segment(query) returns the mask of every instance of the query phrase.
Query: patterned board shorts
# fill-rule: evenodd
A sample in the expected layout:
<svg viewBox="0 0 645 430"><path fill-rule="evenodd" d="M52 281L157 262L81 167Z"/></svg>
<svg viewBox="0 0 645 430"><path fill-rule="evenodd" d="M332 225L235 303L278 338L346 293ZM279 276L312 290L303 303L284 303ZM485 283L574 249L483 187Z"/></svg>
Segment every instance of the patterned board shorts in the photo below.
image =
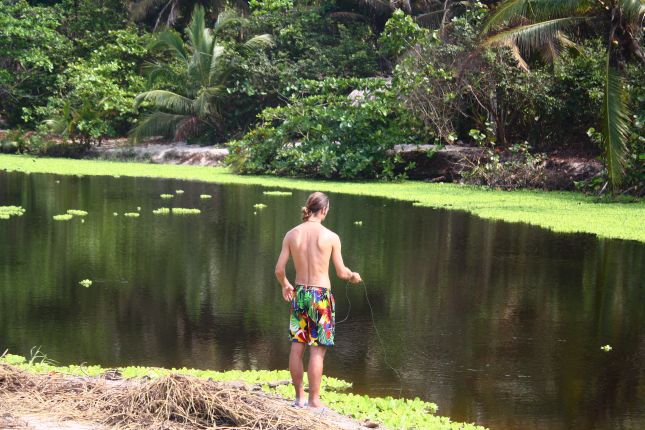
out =
<svg viewBox="0 0 645 430"><path fill-rule="evenodd" d="M291 304L290 329L290 341L295 342L304 343L315 346L334 346L335 320L335 300L329 288L296 285L294 295Z"/></svg>

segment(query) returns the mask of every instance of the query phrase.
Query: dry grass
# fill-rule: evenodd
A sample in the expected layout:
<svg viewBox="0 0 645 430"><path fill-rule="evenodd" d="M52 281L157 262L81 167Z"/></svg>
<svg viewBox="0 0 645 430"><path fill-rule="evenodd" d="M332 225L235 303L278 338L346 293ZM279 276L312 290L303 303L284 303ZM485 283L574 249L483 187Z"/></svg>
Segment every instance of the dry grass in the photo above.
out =
<svg viewBox="0 0 645 430"><path fill-rule="evenodd" d="M243 387L183 376L173 375L153 380L137 379L113 382L97 378L80 378L57 374L46 375L30 374L8 365L0 365L0 402L15 411L26 410L58 415L66 419L84 420L125 429L191 429L222 428L282 430L293 429L323 429L336 428L333 423L325 421L305 410L293 408L285 400Z"/></svg>

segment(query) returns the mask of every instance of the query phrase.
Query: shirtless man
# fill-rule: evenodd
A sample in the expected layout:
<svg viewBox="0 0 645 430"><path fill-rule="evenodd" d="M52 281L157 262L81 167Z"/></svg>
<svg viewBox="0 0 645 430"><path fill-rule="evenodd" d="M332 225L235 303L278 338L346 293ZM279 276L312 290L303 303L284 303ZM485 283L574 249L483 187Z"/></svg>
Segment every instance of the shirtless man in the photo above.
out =
<svg viewBox="0 0 645 430"><path fill-rule="evenodd" d="M275 274L282 287L282 294L285 301L291 302L290 337L292 344L289 361L289 366L295 391L296 400L294 405L315 408L322 408L319 396L326 347L334 346L335 316L335 305L329 277L329 260L332 259L337 276L352 283L361 283L361 276L344 265L341 253L341 244L339 236L321 225L329 210L329 201L326 195L319 192L311 194L302 210L303 222L288 232L284 238L281 252L276 265ZM303 384L303 356L306 344L310 346L310 354L308 368L309 391L308 402L306 402ZM296 272L295 289L287 279L285 269L290 256L292 255Z"/></svg>

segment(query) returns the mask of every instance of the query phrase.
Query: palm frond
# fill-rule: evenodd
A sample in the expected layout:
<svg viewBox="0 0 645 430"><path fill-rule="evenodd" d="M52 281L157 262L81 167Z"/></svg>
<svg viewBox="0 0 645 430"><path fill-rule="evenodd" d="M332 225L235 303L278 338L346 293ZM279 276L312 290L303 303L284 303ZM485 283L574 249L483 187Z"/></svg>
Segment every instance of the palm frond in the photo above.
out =
<svg viewBox="0 0 645 430"><path fill-rule="evenodd" d="M242 24L247 21L242 17L238 15L235 11L231 10L226 10L220 13L219 12L217 19L213 28L213 34L217 35L227 28L236 25Z"/></svg>
<svg viewBox="0 0 645 430"><path fill-rule="evenodd" d="M147 88L151 88L157 80L161 79L165 79L171 82L181 82L185 80L185 76L175 70L166 63L144 63L142 70L147 77L146 84Z"/></svg>
<svg viewBox="0 0 645 430"><path fill-rule="evenodd" d="M200 41L203 37L205 28L205 11L203 6L197 5L194 9L192 14L191 19L188 25L184 30L190 42L190 44L193 48L197 48L201 45Z"/></svg>
<svg viewBox="0 0 645 430"><path fill-rule="evenodd" d="M582 48L576 43L565 35L565 34L561 32L557 32L556 38L561 47L566 48L570 48L574 49L579 52L582 52Z"/></svg>
<svg viewBox="0 0 645 430"><path fill-rule="evenodd" d="M186 115L179 115L157 111L144 116L134 128L129 133L129 138L131 142L135 144L140 143L143 139L157 136L170 137L174 136L177 127L181 122L186 120L192 116Z"/></svg>
<svg viewBox="0 0 645 430"><path fill-rule="evenodd" d="M618 70L612 66L610 61L611 55L611 49L609 49L607 55L605 79L605 90L603 108L603 143L608 175L614 192L621 185L624 174L626 143L629 130L629 109L626 101L627 97L622 76Z"/></svg>
<svg viewBox="0 0 645 430"><path fill-rule="evenodd" d="M515 60L519 68L527 72L529 71L529 68L528 64L521 54L519 47L514 42L510 42L506 45L510 48L511 54Z"/></svg>
<svg viewBox="0 0 645 430"><path fill-rule="evenodd" d="M255 36L244 43L242 47L247 50L254 51L272 47L274 45L272 36L268 34L263 34Z"/></svg>
<svg viewBox="0 0 645 430"><path fill-rule="evenodd" d="M137 95L135 99L134 106L136 109L145 101L151 102L154 107L162 109L183 115L192 114L192 100L172 92L163 90L152 90Z"/></svg>
<svg viewBox="0 0 645 430"><path fill-rule="evenodd" d="M486 21L482 28L482 34L488 34L495 28L501 26L506 25L519 18L525 18L534 21L545 21L575 15L576 10L580 5L582 0L506 0L498 6Z"/></svg>
<svg viewBox="0 0 645 430"><path fill-rule="evenodd" d="M155 40L149 45L149 49L164 49L171 52L186 64L189 62L189 57L184 45L184 43L180 36L175 31L169 30L165 30L156 34Z"/></svg>
<svg viewBox="0 0 645 430"><path fill-rule="evenodd" d="M208 84L211 85L218 81L217 77L223 67L225 67L224 62L220 60L226 51L224 46L214 44L211 56L210 65Z"/></svg>
<svg viewBox="0 0 645 430"><path fill-rule="evenodd" d="M538 48L551 41L563 30L579 24L587 20L587 17L569 17L554 19L527 25L523 25L506 30L489 37L483 41L483 46L497 46L506 45L510 42L514 42L524 51L529 52L533 49Z"/></svg>
<svg viewBox="0 0 645 430"><path fill-rule="evenodd" d="M630 24L634 27L642 27L642 21L645 14L645 1L641 0L619 0L618 3L623 16L629 24Z"/></svg>
<svg viewBox="0 0 645 430"><path fill-rule="evenodd" d="M196 113L198 117L203 118L208 116L212 114L216 114L218 110L215 103L214 97L203 90L194 101L193 104L193 108Z"/></svg>

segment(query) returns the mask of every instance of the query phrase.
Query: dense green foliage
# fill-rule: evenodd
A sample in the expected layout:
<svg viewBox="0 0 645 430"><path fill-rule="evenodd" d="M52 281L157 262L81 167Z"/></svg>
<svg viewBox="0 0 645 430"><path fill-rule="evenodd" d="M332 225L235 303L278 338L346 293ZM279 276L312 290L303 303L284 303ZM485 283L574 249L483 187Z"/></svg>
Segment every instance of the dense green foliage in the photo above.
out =
<svg viewBox="0 0 645 430"><path fill-rule="evenodd" d="M5 1L0 2L0 92L0 115L11 127L20 123L23 109L44 104L48 95L52 93L57 74L61 73L73 49L71 41L58 31L64 16L57 8L43 7L32 7L25 0L14 3Z"/></svg>
<svg viewBox="0 0 645 430"><path fill-rule="evenodd" d="M318 0L285 0L214 1L203 10L204 31L212 33L218 56L200 50L190 31L190 19L199 1L159 3L86 0L66 0L34 4L23 0L1 0L0 7L0 124L3 128L52 132L83 147L132 132L135 141L154 134L204 144L231 143L233 167L240 172L347 178L397 178L411 166L399 163L388 151L397 143L482 144L500 153L523 144L529 154L556 153L566 156L599 157L607 161L608 173L579 186L600 193L610 176L616 182L616 166L625 168L622 190L638 195L644 193L643 93L642 32L632 24L643 14L641 1L610 2L612 7L624 3L617 29L622 29L611 58L622 75L607 74L607 24L603 19L562 25L539 21L555 14L597 13L596 6L584 11L576 1L567 2L559 11L545 6L544 15L527 9L528 0L501 2L373 2ZM3 143L4 150L67 155L74 151L52 149L48 135L22 136L17 132ZM609 107L621 124L603 122L608 81L617 95ZM362 91L377 83L382 87L359 106L348 98L352 90ZM245 49L245 41L264 34L271 36L271 48ZM538 23L541 36L524 35L521 17ZM210 56L211 71L199 75L196 64ZM616 114L618 108L633 110L630 115ZM486 137L483 141L474 139L473 129ZM607 141L607 126L611 125L613 140ZM564 37L569 24L578 29ZM323 82L312 92L311 81Z"/></svg>
<svg viewBox="0 0 645 430"><path fill-rule="evenodd" d="M197 6L191 20L185 31L188 43L187 47L175 31L167 30L157 33L152 48L162 49L173 57L174 63L158 62L151 76L161 78L179 88L177 93L164 88L158 88L141 93L136 97L135 107L146 103L151 104L156 110L143 118L132 131L131 136L135 143L143 138L157 136L172 137L176 139L187 139L197 136L214 138L223 130L225 103L225 96L230 85L230 76L236 67L232 59L231 51L253 51L260 50L271 45L271 37L267 34L255 36L238 46L232 41L227 42L222 35L229 29L244 21L233 13L220 13L212 29L207 27L204 7Z"/></svg>
<svg viewBox="0 0 645 430"><path fill-rule="evenodd" d="M645 62L645 54L640 44L645 16L645 3L640 0L611 0L607 2L567 1L556 0L536 2L525 0L505 0L491 13L483 27L483 33L488 34L484 46L506 46L512 49L518 62L526 64L522 56L536 49L548 52L551 60L558 60L558 47L572 45L569 34L582 38L586 37L598 37L604 47L600 51L604 57L602 77L603 96L602 105L602 145L609 179L614 192L622 183L624 178L631 119L629 115L629 94L626 90L623 73L626 63L632 60L638 61L642 67ZM579 29L588 30L588 34L580 33ZM590 29L587 23L593 20L594 24Z"/></svg>
<svg viewBox="0 0 645 430"><path fill-rule="evenodd" d="M294 95L287 106L265 109L261 116L262 122L242 139L228 144L231 151L229 161L239 173L271 173L281 175L335 178L392 178L396 176L397 157L389 151L397 144L408 144L421 143L423 127L406 115L396 93L385 79L343 79L329 78L322 81L305 81L291 89Z"/></svg>

